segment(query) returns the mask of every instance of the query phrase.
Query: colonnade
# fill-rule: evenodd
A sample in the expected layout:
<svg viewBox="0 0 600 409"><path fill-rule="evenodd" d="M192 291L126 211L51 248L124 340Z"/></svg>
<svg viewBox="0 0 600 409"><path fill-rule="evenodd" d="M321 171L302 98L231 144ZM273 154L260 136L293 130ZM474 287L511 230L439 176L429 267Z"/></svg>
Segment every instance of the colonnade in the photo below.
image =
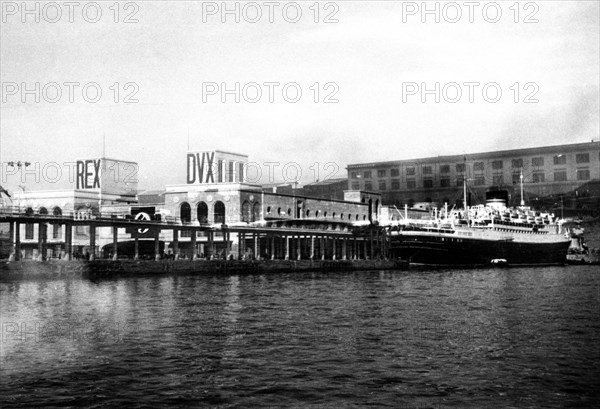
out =
<svg viewBox="0 0 600 409"><path fill-rule="evenodd" d="M208 259L215 258L217 243L222 242L219 246L227 257L236 257L232 252L232 243L237 240L237 259L287 260L347 260L385 258L389 257L387 230L380 228L371 228L363 231L358 235L342 232L291 231L285 228L251 229L222 229L214 230L201 227L183 226L174 227L153 225L148 227L153 233L155 259L160 259L160 233L164 230L172 230L173 236L171 243L174 259L180 259L180 231L188 231L190 239L191 257L194 260L199 258L197 232L204 231L207 239L204 245L204 257ZM118 238L118 229L127 227L126 223L96 223L85 223L89 228L89 245L91 249L96 249L96 235L97 227L112 227L112 259L116 261L119 255ZM13 242L12 259L19 260L21 253L21 228L22 220L10 221L10 236ZM73 252L73 224L82 224L62 220L53 223L65 224L64 259L71 260ZM45 261L48 245L47 239L48 221L39 221L38 238L37 246L40 259ZM140 253L139 238L134 236L134 258L139 259ZM96 251L91 251L89 259L94 260ZM232 233L237 236L232 241Z"/></svg>

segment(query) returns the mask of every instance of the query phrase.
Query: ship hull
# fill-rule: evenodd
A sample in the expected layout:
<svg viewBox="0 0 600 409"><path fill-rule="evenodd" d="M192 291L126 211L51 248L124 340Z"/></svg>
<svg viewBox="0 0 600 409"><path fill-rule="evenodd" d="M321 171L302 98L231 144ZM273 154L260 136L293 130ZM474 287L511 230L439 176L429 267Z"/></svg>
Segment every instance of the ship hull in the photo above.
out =
<svg viewBox="0 0 600 409"><path fill-rule="evenodd" d="M547 242L540 243L534 242L523 242L507 240L489 240L477 238L459 238L413 233L409 235L401 234L392 238L390 253L395 257L408 261L412 264L464 266L480 266L491 265L493 260L506 260L507 265L561 265L566 263L567 250L570 245L569 241Z"/></svg>

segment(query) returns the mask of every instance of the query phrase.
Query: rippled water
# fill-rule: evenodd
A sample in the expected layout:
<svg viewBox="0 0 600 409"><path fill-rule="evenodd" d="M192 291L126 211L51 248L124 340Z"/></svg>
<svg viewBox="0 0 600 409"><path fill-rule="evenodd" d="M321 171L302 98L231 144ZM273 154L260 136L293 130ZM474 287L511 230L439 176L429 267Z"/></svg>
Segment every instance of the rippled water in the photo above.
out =
<svg viewBox="0 0 600 409"><path fill-rule="evenodd" d="M491 270L271 274L240 276L203 276L81 280L66 280L0 283L2 322L0 389L2 407L92 406L96 407L219 406L334 407L384 406L400 408L491 407L597 407L600 403L600 274L596 267L575 267Z"/></svg>

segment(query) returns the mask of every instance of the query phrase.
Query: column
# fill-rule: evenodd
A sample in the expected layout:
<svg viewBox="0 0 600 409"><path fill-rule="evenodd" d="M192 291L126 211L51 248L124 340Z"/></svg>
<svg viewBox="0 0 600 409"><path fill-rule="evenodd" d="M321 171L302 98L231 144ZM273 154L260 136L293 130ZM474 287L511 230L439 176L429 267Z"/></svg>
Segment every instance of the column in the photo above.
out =
<svg viewBox="0 0 600 409"><path fill-rule="evenodd" d="M20 232L21 226L19 222L15 222L14 243L14 260L17 261L21 260L21 249L20 236Z"/></svg>
<svg viewBox="0 0 600 409"><path fill-rule="evenodd" d="M179 232L177 229L173 229L173 238L172 242L174 257L175 260L179 260Z"/></svg>
<svg viewBox="0 0 600 409"><path fill-rule="evenodd" d="M94 225L90 225L90 231L89 229L90 235L90 255L89 260L93 261L95 258L96 237L96 226Z"/></svg>
<svg viewBox="0 0 600 409"><path fill-rule="evenodd" d="M9 226L9 234L11 246L11 256L8 260L14 260L15 244L15 222L10 221Z"/></svg>
<svg viewBox="0 0 600 409"><path fill-rule="evenodd" d="M211 260L214 258L214 230L213 232L212 230L208 232L208 251L207 258Z"/></svg>
<svg viewBox="0 0 600 409"><path fill-rule="evenodd" d="M254 233L253 235L254 241L254 258L258 260L260 259L259 246L259 235L258 233Z"/></svg>
<svg viewBox="0 0 600 409"><path fill-rule="evenodd" d="M230 248L229 239L229 231L225 231L224 229L223 234L225 245L225 259L227 260L229 257Z"/></svg>
<svg viewBox="0 0 600 409"><path fill-rule="evenodd" d="M45 223L38 223L38 261L42 261L46 259L46 255L44 254L45 250L45 246L44 231Z"/></svg>
<svg viewBox="0 0 600 409"><path fill-rule="evenodd" d="M245 246L244 241L245 243L244 234L244 233L238 233L238 259L241 260L243 255L245 251L244 246Z"/></svg>
<svg viewBox="0 0 600 409"><path fill-rule="evenodd" d="M342 258L343 260L347 260L347 240L348 239L344 238L342 240Z"/></svg>
<svg viewBox="0 0 600 409"><path fill-rule="evenodd" d="M271 260L274 260L275 258L275 236L273 235L272 234L270 238L271 256Z"/></svg>
<svg viewBox="0 0 600 409"><path fill-rule="evenodd" d="M197 232L196 230L192 230L191 233L191 240L192 256L192 260L196 260L198 258L197 245Z"/></svg>
<svg viewBox="0 0 600 409"><path fill-rule="evenodd" d="M315 236L313 235L311 235L311 239L310 256L310 260L313 260L315 255Z"/></svg>
<svg viewBox="0 0 600 409"><path fill-rule="evenodd" d="M332 236L332 260L336 260L337 259L336 255L337 251L337 241L335 236Z"/></svg>
<svg viewBox="0 0 600 409"><path fill-rule="evenodd" d="M296 250L297 260L301 260L302 248L302 236L298 235L297 237L296 235Z"/></svg>
<svg viewBox="0 0 600 409"><path fill-rule="evenodd" d="M320 246L321 260L325 260L326 251L325 244L325 238L326 237L322 236L320 238Z"/></svg>
<svg viewBox="0 0 600 409"><path fill-rule="evenodd" d="M136 236L134 240L134 260L139 260L139 239L137 233Z"/></svg>
<svg viewBox="0 0 600 409"><path fill-rule="evenodd" d="M365 235L363 238L363 259L366 260L368 259L368 251L367 242L367 238Z"/></svg>
<svg viewBox="0 0 600 409"><path fill-rule="evenodd" d="M68 260L72 260L72 224L66 222L65 227L65 254L66 252L65 259Z"/></svg>
<svg viewBox="0 0 600 409"><path fill-rule="evenodd" d="M156 228L154 231L154 257L156 261L160 260L160 232L160 228Z"/></svg>
<svg viewBox="0 0 600 409"><path fill-rule="evenodd" d="M114 226L112 227L113 237L113 259L115 262L118 258L118 227Z"/></svg>
<svg viewBox="0 0 600 409"><path fill-rule="evenodd" d="M374 254L373 237L373 233L372 229L369 230L370 252L370 259L372 259L374 258Z"/></svg>
<svg viewBox="0 0 600 409"><path fill-rule="evenodd" d="M286 235L285 238L285 260L289 260L290 251L290 247L289 236Z"/></svg>

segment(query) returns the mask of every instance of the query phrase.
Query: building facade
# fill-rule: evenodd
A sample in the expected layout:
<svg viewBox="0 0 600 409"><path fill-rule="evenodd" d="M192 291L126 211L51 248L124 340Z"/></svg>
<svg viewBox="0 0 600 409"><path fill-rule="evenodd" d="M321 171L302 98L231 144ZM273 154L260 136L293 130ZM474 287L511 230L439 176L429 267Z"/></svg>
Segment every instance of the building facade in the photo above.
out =
<svg viewBox="0 0 600 409"><path fill-rule="evenodd" d="M523 178L524 201L528 201L563 194L581 189L585 190L588 183L600 180L600 142L593 141L588 143L583 143L460 155L431 157L408 160L355 164L347 166L349 178L348 189L369 191L381 193L384 204L399 206L410 205L419 202L431 202L455 204L463 204L463 179L467 179L469 197L472 204L481 203L485 200L485 192L491 188L508 189L512 204L520 203L520 190L521 174Z"/></svg>

